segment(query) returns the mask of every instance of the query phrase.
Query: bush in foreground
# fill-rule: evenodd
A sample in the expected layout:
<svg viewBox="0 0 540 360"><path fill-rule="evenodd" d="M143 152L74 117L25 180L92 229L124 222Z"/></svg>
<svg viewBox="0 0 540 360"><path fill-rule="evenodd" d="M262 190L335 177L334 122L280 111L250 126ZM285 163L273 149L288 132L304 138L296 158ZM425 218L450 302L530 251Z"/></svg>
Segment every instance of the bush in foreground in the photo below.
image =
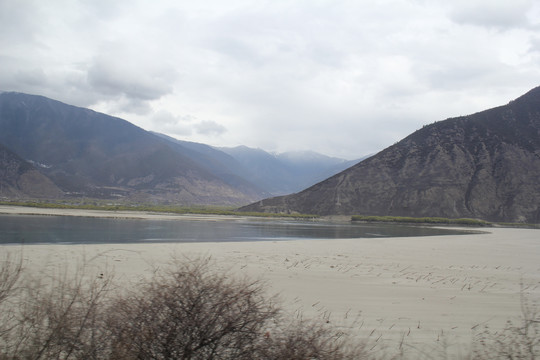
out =
<svg viewBox="0 0 540 360"><path fill-rule="evenodd" d="M275 299L266 296L264 286L260 281L238 280L227 274L215 274L207 260L177 262L166 270L156 272L151 280L143 283L133 292L116 300L111 309L114 315L108 328L112 336L113 358L120 359L359 359L366 358L360 349L354 347L345 340L341 340L336 331L322 323L292 322L286 320Z"/></svg>
<svg viewBox="0 0 540 360"><path fill-rule="evenodd" d="M0 312L2 316L0 327L0 359L95 359L106 353L108 331L105 325L105 320L108 314L106 307L107 295L111 287L111 279L94 277L84 273L84 267L77 268L74 274L64 270L60 275L50 276L45 274L35 277L25 274L21 267L21 260L13 261L7 255L2 261L0 289L6 290L0 300Z"/></svg>
<svg viewBox="0 0 540 360"><path fill-rule="evenodd" d="M227 274L217 274L212 271L208 260L178 261L164 270L156 271L150 279L143 281L129 291L115 291L110 279L100 275L84 273L82 266L74 276L66 275L36 279L21 278L20 267L8 259L2 264L0 294L0 311L5 317L0 330L0 359L279 359L369 359L362 347L355 346L344 335L321 320L309 322L288 319L278 305L275 298L266 296L262 282L236 279Z"/></svg>
<svg viewBox="0 0 540 360"><path fill-rule="evenodd" d="M25 273L22 268L22 258L5 255L0 261L0 360L15 359L116 359L120 360L143 359L326 359L330 360L353 359L403 358L404 354L389 357L369 351L361 341L354 340L321 319L308 321L296 318L290 319L280 307L275 297L268 297L263 283L216 273L208 259L177 261L164 269L155 271L150 278L142 281L129 290L114 288L111 277L89 272L84 265L73 271L64 270L51 277L45 273L36 278ZM493 331L487 328L474 338L471 354L462 358L479 360L490 359L540 359L540 315L538 303L528 300L522 290L522 318L520 323L509 323L503 330ZM438 358L432 352L427 358ZM419 358L420 353L409 358Z"/></svg>

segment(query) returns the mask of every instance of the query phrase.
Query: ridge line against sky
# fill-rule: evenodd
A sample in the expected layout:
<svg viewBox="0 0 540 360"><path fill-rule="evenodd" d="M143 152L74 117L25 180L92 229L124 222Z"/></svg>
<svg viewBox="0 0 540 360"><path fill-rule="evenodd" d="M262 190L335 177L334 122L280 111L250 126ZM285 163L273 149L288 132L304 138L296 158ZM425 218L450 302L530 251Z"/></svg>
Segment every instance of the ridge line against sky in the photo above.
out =
<svg viewBox="0 0 540 360"><path fill-rule="evenodd" d="M427 124L450 117L466 115L507 103L540 84L540 2L531 0L457 0L453 1L401 0L358 1L290 0L261 1L257 0L204 1L80 0L0 0L0 89L37 94L123 118L147 130L161 132L179 139L229 147L244 145L272 152L311 150L331 156L352 159L379 151Z"/></svg>

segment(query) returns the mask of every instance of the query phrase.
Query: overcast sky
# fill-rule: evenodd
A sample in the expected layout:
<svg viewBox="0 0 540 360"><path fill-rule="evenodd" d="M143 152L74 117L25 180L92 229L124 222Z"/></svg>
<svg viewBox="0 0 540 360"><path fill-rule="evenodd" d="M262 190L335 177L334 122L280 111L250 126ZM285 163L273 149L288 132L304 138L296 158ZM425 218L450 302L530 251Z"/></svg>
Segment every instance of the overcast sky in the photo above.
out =
<svg viewBox="0 0 540 360"><path fill-rule="evenodd" d="M245 145L270 151L313 150L324 154L351 159L379 151L429 123L502 105L540 84L540 1L530 0L336 0L332 1L314 0L169 0L0 0L0 89L42 95L123 118L145 129L161 132L177 138L219 146Z"/></svg>

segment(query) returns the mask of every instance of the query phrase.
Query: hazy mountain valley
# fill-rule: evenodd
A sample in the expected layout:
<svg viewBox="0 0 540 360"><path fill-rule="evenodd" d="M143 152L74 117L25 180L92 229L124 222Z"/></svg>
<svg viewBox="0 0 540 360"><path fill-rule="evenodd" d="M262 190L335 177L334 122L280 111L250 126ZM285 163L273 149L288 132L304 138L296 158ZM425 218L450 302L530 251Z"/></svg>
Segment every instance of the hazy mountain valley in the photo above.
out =
<svg viewBox="0 0 540 360"><path fill-rule="evenodd" d="M4 164L0 179L0 197L7 199L51 199L83 197L142 203L176 203L184 205L243 205L269 196L286 194L298 191L346 168L357 162L334 158L314 153L289 153L274 155L261 150L244 147L220 149L208 145L178 140L165 135L146 131L124 120L82 108L72 106L40 96L5 92L0 94L0 141Z"/></svg>

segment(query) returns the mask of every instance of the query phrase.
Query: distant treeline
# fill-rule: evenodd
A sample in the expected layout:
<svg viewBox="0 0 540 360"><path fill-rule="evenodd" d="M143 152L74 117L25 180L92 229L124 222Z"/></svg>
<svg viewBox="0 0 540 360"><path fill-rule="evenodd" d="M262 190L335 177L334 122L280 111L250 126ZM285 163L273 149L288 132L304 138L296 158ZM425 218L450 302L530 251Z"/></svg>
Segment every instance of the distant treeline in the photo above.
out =
<svg viewBox="0 0 540 360"><path fill-rule="evenodd" d="M412 217L390 216L375 216L353 215L350 220L356 222L375 222L398 223L421 224L448 225L477 226L497 226L508 227L531 228L540 228L540 224L518 223L510 223L502 222L494 223L483 220L477 219L461 218L455 219L439 217Z"/></svg>
<svg viewBox="0 0 540 360"><path fill-rule="evenodd" d="M454 219L438 217L411 217L389 216L375 216L353 215L351 218L352 221L375 222L407 223L418 224L446 224L455 225L478 226L491 226L492 223L483 220L462 218L458 219Z"/></svg>
<svg viewBox="0 0 540 360"><path fill-rule="evenodd" d="M218 215L245 216L264 217L275 218L280 217L308 219L319 218L315 215L294 213L289 214L283 213L243 212L237 211L231 207L226 207L206 205L192 205L188 206L172 205L138 204L115 204L101 203L97 201L89 201L77 203L44 202L22 201L0 201L0 205L18 206L55 209L70 209L91 210L114 211L135 211L164 213L185 214Z"/></svg>

